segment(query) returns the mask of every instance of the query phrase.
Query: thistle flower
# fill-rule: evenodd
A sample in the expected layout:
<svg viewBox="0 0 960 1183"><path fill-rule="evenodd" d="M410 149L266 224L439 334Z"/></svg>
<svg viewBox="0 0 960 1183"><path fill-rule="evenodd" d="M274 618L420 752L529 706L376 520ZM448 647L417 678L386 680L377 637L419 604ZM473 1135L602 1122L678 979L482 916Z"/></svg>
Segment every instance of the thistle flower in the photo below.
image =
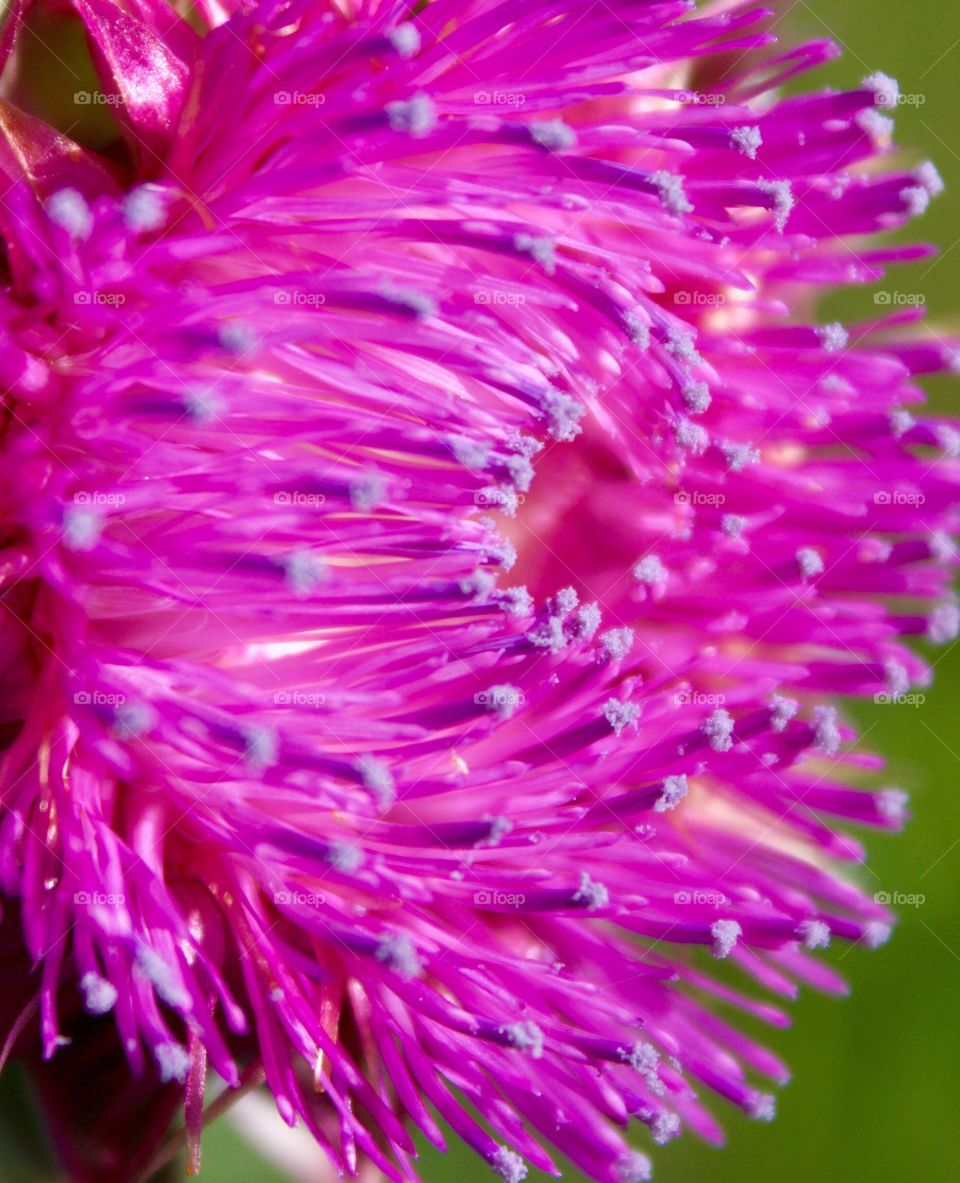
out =
<svg viewBox="0 0 960 1183"><path fill-rule="evenodd" d="M952 639L959 621L950 589L960 437L952 423L910 413L923 400L914 375L956 366L956 346L896 315L852 326L814 323L822 289L872 281L919 249L863 244L921 212L941 185L931 164L907 172L888 160L892 81L878 74L853 91L778 99L771 88L833 54L822 42L776 55L762 13L733 5L690 18L687 0L592 6L551 1L434 0L409 19L404 4L199 3L200 31L147 0L75 0L116 126L117 142L100 157L26 111L4 107L3 596L4 735L0 864L11 1050L31 1066L75 1179L125 1179L144 1169L181 1101L195 1169L208 1070L234 1089L265 1079L286 1122L302 1121L341 1171L370 1160L392 1179L414 1178L412 1126L442 1147L436 1114L510 1183L562 1156L603 1183L648 1179L648 1149L684 1129L718 1139L702 1089L768 1120L781 1061L714 1014L711 998L779 1024L786 1016L710 973L713 955L774 996L843 984L812 952L835 938L874 946L892 919L841 867L863 857L843 821L896 829L906 813L901 793L856 785L879 761L854 750L835 696L902 695L929 675L904 638ZM718 54L743 61L715 90L690 89ZM96 1103L75 1086L94 1061L111 1086Z"/></svg>

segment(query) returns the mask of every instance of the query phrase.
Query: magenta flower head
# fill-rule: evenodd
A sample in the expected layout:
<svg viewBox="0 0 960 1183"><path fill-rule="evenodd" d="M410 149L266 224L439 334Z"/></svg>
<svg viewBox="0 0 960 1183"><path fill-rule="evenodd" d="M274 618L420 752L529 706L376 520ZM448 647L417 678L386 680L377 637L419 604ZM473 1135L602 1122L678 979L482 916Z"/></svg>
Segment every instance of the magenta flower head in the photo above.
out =
<svg viewBox="0 0 960 1183"><path fill-rule="evenodd" d="M651 1176L650 1147L684 1130L717 1140L709 1093L768 1120L782 1063L714 1012L714 1001L784 1024L775 996L844 985L813 953L831 940L881 944L892 917L856 884L861 848L844 823L895 829L906 814L902 792L863 786L879 761L854 749L837 700L908 695L929 673L904 640L953 638L959 431L924 413L915 374L957 367L958 351L902 307L849 326L817 319L823 290L880 280L886 264L924 253L871 240L922 212L942 186L932 164L904 170L889 154L896 83L878 73L853 90L777 98L778 84L833 56L830 44L774 49L767 15L749 6L663 1L437 0L427 4L201 0L187 22L157 0L72 0L100 83L56 127L39 118L23 80L0 109L3 379L0 855L6 1048L31 1073L72 1179L105 1183L139 1177L181 1106L194 1170L206 1107L264 1080L284 1120L305 1125L339 1171L415 1179L413 1132L443 1146L438 1118L509 1183L566 1159L599 1183L639 1183ZM34 5L18 4L3 33L13 75ZM110 128L96 151L69 138L85 104ZM205 1082L220 1079L228 1092L205 1102Z"/></svg>

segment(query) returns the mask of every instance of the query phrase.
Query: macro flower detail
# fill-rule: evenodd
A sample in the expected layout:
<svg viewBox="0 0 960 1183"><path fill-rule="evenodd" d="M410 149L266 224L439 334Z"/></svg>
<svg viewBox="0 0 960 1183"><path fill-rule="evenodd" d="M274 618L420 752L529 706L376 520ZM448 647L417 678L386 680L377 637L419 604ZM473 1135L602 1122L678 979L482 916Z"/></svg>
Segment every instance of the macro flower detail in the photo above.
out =
<svg viewBox="0 0 960 1183"><path fill-rule="evenodd" d="M956 637L957 426L925 413L916 375L957 368L960 351L908 310L859 324L817 323L820 293L840 284L867 284L924 249L869 241L921 213L942 185L932 164L903 169L890 152L895 83L876 73L855 90L778 98L776 86L833 56L827 43L777 50L759 9L686 3L435 0L420 6L299 0L197 4L190 23L154 0L74 0L111 123L107 145L85 148L31 109L28 86L0 105L3 246L3 731L0 839L7 1047L32 1072L74 1179L142 1178L181 1107L191 1170L197 1167L208 1077L240 1092L265 1081L285 1122L305 1124L337 1170L415 1179L413 1128L442 1148L448 1128L508 1183L564 1159L601 1183L650 1179L650 1149L685 1131L718 1141L708 1093L768 1121L785 1066L713 1010L726 1003L776 1025L799 984L839 993L845 985L814 953L834 940L880 945L889 933L890 912L856 884L862 847L842 823L897 829L907 813L902 793L861 784L881 761L859 750L836 699L904 694L930 677L908 640ZM115 1109L94 1126L73 1083L96 1059ZM8 16L2 45L15 68L28 4ZM709 63L733 53L742 64L713 89Z"/></svg>

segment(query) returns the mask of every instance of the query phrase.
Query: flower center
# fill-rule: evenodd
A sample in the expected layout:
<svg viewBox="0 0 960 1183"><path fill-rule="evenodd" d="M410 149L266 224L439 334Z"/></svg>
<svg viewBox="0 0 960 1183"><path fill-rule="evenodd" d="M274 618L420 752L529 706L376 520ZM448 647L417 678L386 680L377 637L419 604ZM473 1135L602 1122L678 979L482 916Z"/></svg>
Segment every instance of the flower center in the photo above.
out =
<svg viewBox="0 0 960 1183"><path fill-rule="evenodd" d="M584 600L607 600L637 558L640 532L632 505L636 495L636 479L600 428L590 419L583 420L583 432L571 443L550 443L533 461L536 474L528 493L524 494L515 518L507 519L500 528L517 550L517 561L510 573L511 582L524 584L538 602L565 587L574 586Z"/></svg>

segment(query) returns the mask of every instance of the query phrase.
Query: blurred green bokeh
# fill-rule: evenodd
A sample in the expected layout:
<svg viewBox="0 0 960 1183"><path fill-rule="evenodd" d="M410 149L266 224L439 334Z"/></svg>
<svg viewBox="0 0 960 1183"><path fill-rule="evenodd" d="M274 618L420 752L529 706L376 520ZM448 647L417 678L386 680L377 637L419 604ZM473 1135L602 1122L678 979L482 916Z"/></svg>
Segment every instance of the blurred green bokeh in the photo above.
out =
<svg viewBox="0 0 960 1183"><path fill-rule="evenodd" d="M658 1183L739 1183L775 1179L782 1183L847 1181L947 1183L960 1178L957 1144L960 1049L960 796L957 792L960 752L956 713L960 697L960 649L956 645L930 653L937 679L921 706L864 706L855 711L863 746L889 757L889 781L911 789L915 817L903 836L869 836L870 857L861 877L868 890L924 896L922 905L901 908L901 922L890 945L881 951L831 950L853 990L849 1000L827 999L807 991L793 1008L794 1028L764 1036L793 1069L794 1083L779 1096L779 1116L772 1125L747 1121L730 1108L716 1107L728 1131L727 1147L717 1152L688 1136L654 1153ZM904 93L918 98L897 111L897 139L911 160L935 159L948 190L912 230L941 245L939 258L895 271L884 287L923 295L934 320L960 322L960 256L956 194L960 192L960 101L956 81L960 56L960 8L950 3L903 4L902 0L801 0L782 5L781 31L788 37L832 37L846 49L843 58L816 77L823 85L850 86L878 68L898 78ZM205 1134L202 1183L282 1183L283 1177L259 1159L225 1119ZM447 1157L425 1150L421 1171L426 1182L491 1183L489 1168L456 1147ZM871 289L857 289L831 298L830 313L850 322L875 315ZM0 1183L20 1183L28 1177L4 1153L0 1129ZM956 409L957 390L944 381L931 388L936 407Z"/></svg>

